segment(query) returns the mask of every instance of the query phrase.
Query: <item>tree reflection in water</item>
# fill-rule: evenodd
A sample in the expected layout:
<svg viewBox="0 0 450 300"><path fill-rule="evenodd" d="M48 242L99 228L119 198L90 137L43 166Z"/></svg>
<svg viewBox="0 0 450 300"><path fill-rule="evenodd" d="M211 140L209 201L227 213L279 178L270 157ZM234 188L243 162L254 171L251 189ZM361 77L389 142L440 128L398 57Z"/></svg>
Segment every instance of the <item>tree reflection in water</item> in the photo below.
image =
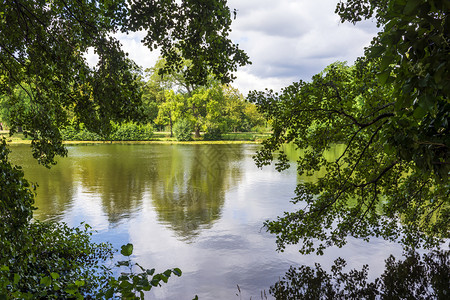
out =
<svg viewBox="0 0 450 300"><path fill-rule="evenodd" d="M49 170L37 166L29 153L28 147L15 147L13 158L24 166L26 176L32 183L37 181L40 186L36 200L36 205L39 209L34 216L41 220L54 219L59 220L72 207L86 206L100 204L101 213L107 218L109 226L115 227L133 214L139 213L146 206L153 207L157 213L158 221L171 228L181 240L189 241L199 233L201 229L208 228L220 217L225 198L226 191L235 186L241 179L243 170L240 163L243 158L243 144L200 145L191 145L175 144L171 145L107 144L69 147L70 159L61 158L56 166ZM72 202L79 201L78 205ZM94 210L98 216L99 212Z"/></svg>
<svg viewBox="0 0 450 300"><path fill-rule="evenodd" d="M428 254L421 255L414 251L409 252L403 261L398 261L391 255L385 262L385 272L373 282L367 282L368 276L368 268L367 264L359 271L354 269L346 273L342 272L347 263L341 258L336 259L330 274L323 270L320 264L316 264L314 268L303 266L297 268L292 266L282 279L270 288L270 293L277 299L407 299L449 299L450 277L450 266L449 261L450 251L446 250L433 251Z"/></svg>
<svg viewBox="0 0 450 300"><path fill-rule="evenodd" d="M225 192L239 181L241 172L239 162L242 158L242 145L197 145L188 147L178 146L173 148L172 159L168 161L159 160L158 173L159 180L152 183L151 194L154 206L160 221L169 225L182 240L188 241L197 236L201 229L210 227L214 221L219 219L225 198Z"/></svg>

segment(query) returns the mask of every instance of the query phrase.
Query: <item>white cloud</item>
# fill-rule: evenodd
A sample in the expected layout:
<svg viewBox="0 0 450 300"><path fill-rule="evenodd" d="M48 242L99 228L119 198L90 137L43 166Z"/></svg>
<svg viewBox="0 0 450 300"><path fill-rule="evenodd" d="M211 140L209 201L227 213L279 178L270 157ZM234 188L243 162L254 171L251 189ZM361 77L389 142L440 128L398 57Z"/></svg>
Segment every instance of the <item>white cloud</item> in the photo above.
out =
<svg viewBox="0 0 450 300"><path fill-rule="evenodd" d="M145 36L145 32L141 31L128 34L122 33L118 33L113 36L120 40L123 46L123 50L128 53L130 58L133 60L140 66L144 69L148 68L153 67L158 59L160 52L156 50L157 51L151 51L145 46L140 42Z"/></svg>
<svg viewBox="0 0 450 300"><path fill-rule="evenodd" d="M97 65L99 58L99 57L95 52L94 48L93 47L89 47L87 50L87 51L84 56L86 60L89 67L93 68Z"/></svg>
<svg viewBox="0 0 450 300"><path fill-rule="evenodd" d="M338 17L334 12L336 4L336 0L307 1L309 0L247 1L230 0L229 8L238 10L238 15L232 26L233 30L231 37L236 42L248 53L253 64L240 70L237 75L245 78L236 80L235 85L245 94L247 90L259 89L263 82L267 88L278 90L293 81L308 80L315 74L321 71L327 65L337 60L346 61L350 64L359 56L363 54L363 48L369 44L376 32L375 24L366 22L360 26L345 23L341 24Z"/></svg>

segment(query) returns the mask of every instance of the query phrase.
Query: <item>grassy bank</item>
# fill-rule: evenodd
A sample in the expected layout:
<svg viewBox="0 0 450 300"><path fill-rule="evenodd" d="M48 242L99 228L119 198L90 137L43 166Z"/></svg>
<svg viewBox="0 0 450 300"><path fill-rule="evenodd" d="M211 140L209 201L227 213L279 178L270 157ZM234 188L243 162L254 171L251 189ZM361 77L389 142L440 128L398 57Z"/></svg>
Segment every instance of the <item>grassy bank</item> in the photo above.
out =
<svg viewBox="0 0 450 300"><path fill-rule="evenodd" d="M270 133L245 132L229 133L223 134L221 140L209 141L205 141L202 137L188 142L180 142L175 139L175 137L170 137L170 132L154 132L152 140L148 141L116 141L112 142L108 141L66 141L65 144L75 144L98 143L177 143L188 144L192 143L207 144L237 143L259 143L270 136ZM9 144L31 144L31 138L25 138L22 133L17 133L10 137L8 131L0 131L0 136L5 136Z"/></svg>
<svg viewBox="0 0 450 300"><path fill-rule="evenodd" d="M31 144L31 139L29 138L25 138L23 134L24 133L17 133L12 136L9 135L9 131L2 130L1 132L0 130L0 139L4 137L5 137L8 143L15 144L19 144L17 143L24 144Z"/></svg>

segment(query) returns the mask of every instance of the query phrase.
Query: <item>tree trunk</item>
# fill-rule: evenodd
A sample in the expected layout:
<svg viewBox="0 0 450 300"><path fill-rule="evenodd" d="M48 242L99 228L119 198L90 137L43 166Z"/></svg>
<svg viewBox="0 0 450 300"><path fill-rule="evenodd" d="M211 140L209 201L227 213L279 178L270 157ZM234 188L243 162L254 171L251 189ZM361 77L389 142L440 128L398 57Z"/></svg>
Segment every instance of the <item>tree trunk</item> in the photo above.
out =
<svg viewBox="0 0 450 300"><path fill-rule="evenodd" d="M173 137L173 133L172 118L172 114L173 113L169 112L169 118L170 134L171 139Z"/></svg>
<svg viewBox="0 0 450 300"><path fill-rule="evenodd" d="M200 128L201 127L197 126L195 128L195 138L200 138Z"/></svg>

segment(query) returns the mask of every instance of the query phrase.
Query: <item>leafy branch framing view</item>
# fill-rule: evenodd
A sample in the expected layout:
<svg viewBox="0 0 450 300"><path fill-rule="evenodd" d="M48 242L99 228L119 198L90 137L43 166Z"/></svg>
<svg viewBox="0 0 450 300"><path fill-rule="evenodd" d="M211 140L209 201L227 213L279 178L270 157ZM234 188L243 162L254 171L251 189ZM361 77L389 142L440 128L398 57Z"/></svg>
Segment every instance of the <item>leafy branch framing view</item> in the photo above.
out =
<svg viewBox="0 0 450 300"><path fill-rule="evenodd" d="M449 94L450 89L449 2L442 0L349 0L338 2L336 10L342 21L356 23L365 19L375 18L380 31L362 57L351 66L336 61L309 81L296 82L277 93L269 90L250 93L247 98L256 105L271 126L272 133L255 157L258 167L268 165L278 157L276 165L280 171L289 167L286 155L279 151L284 143L294 143L303 154L297 162L298 174L307 176L326 169L326 174L315 182L299 183L293 201L298 210L265 223L267 230L277 236L278 250L283 251L287 244L298 244L301 252L323 254L328 247L345 245L349 237L366 239L377 237L402 243L418 267L425 266L413 251L437 248L448 241L450 229ZM249 128L263 125L253 106L242 101L242 97L229 85L237 68L250 63L248 55L229 40L232 13L224 1L128 1L123 0L91 1L66 0L48 1L13 0L0 3L0 90L2 108L7 110L11 134L21 130L32 139L32 155L42 164L48 167L55 163L55 157L68 155L63 143L62 129L72 120L102 137L109 137L121 130L117 124L136 122L169 127L188 134L193 130L197 139L202 131L211 139L217 138L225 127L241 126L245 106ZM114 252L109 245L91 243L88 229L70 228L63 224L32 222L34 187L23 178L23 171L9 162L7 145L4 140L1 145L0 246L0 296L10 298L107 296L138 297L134 294L153 286L146 276L153 276L153 280L166 282L170 274L181 275L181 270L171 269L158 275L142 267L143 274L125 275L116 280L109 272L92 273ZM128 57L111 33L146 30L143 42L150 50L158 48L163 58L153 75L155 84L164 76L176 82L168 90L144 86L139 68ZM303 275L292 270L287 273L287 288L281 280L271 291L278 297L299 297L298 286L288 286L306 274L300 284L301 295L308 295L301 286L316 278L325 278L320 288L335 289L334 295L351 296L329 281L319 265L314 276L311 269L302 269ZM343 261L337 260L333 270L335 281L356 277L364 286L366 269L346 275L342 271ZM323 154L334 144L345 144L344 150L336 161L328 161ZM98 65L92 69L83 56L91 46L99 56ZM427 286L432 291L427 296L438 298L448 294L448 285ZM219 110L232 105L242 105L238 119L230 112L225 119ZM433 260L448 261L448 250L423 258L431 266ZM390 290L370 285L383 297L388 297ZM443 268L438 281L448 279L448 269ZM123 134L141 130L130 126ZM132 255L127 244L121 254ZM175 85L185 91L173 92ZM157 102L162 91L164 101ZM289 294L276 294L284 289ZM395 265L391 259L386 266Z"/></svg>

